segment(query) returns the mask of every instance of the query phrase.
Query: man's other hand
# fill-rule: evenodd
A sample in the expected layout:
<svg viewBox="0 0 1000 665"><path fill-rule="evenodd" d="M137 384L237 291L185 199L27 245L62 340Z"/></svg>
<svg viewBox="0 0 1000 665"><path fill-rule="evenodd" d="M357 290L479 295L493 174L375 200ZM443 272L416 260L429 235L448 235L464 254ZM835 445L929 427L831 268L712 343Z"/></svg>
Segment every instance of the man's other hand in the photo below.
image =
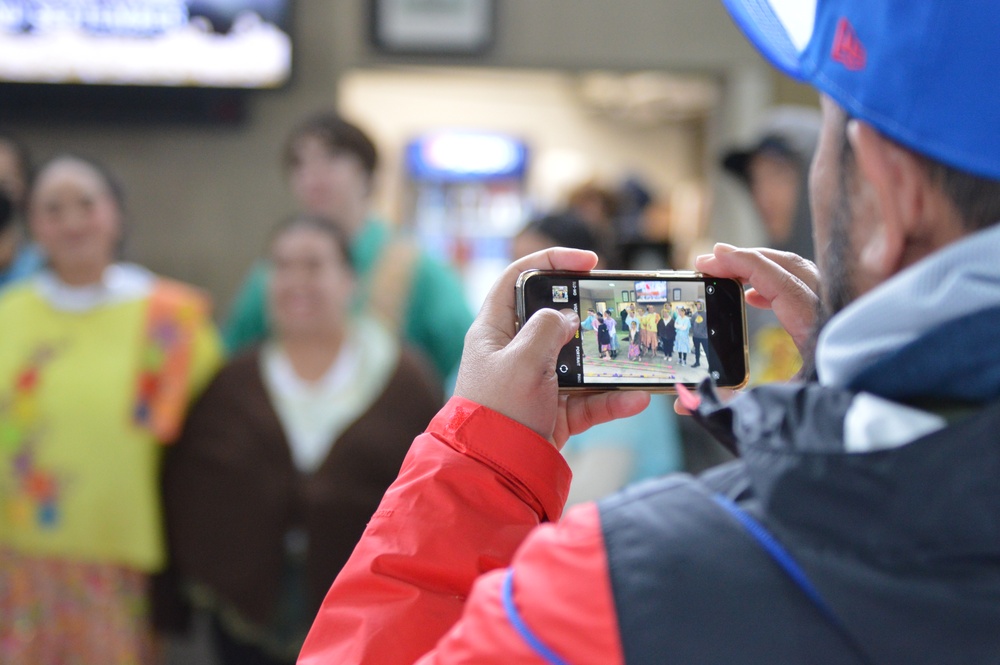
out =
<svg viewBox="0 0 1000 665"><path fill-rule="evenodd" d="M746 303L759 308L771 309L784 329L788 332L803 358L812 356L813 350L810 346L817 317L819 298L819 274L815 264L795 254L767 248L744 249L723 243L717 243L712 254L700 255L695 261L695 268L703 273L724 278L735 278L752 287L746 291Z"/></svg>

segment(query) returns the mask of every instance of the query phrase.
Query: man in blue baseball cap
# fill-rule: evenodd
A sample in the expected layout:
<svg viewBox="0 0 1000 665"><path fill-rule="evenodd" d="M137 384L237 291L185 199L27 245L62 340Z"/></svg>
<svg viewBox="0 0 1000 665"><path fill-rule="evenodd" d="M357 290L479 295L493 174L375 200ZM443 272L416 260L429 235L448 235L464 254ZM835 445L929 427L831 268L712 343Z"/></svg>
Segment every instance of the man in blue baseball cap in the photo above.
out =
<svg viewBox="0 0 1000 665"><path fill-rule="evenodd" d="M642 410L648 397L635 393L559 397L554 374L557 351L580 326L576 316L553 311L539 312L514 336L513 285L520 271L531 268L590 269L595 255L553 248L518 261L500 278L468 337L455 396L415 442L402 469L318 616L298 662L315 663L998 663L1000 653L1000 334L1000 101L992 65L1000 56L1000 7L982 0L725 0L732 16L762 53L784 72L813 84L822 94L823 127L809 182L819 267L791 253L720 245L697 263L704 272L738 277L751 285L749 304L772 309L815 368L799 383L758 387L724 403L708 385L679 399L716 436L741 451L741 459L696 478L676 476L635 487L602 502L575 508L559 520L570 478L557 450L570 433Z"/></svg>

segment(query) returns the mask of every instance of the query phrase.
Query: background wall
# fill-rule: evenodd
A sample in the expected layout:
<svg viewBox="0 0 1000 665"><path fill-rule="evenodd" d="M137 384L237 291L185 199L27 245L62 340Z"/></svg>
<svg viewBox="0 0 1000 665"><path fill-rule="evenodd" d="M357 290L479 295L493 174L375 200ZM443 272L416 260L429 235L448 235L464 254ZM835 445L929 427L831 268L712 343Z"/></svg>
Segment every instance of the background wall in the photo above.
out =
<svg viewBox="0 0 1000 665"><path fill-rule="evenodd" d="M553 69L417 68L365 69L349 71L341 80L338 105L349 117L364 118L366 127L382 149L381 179L374 204L390 219L402 220L406 210L400 210L404 150L408 142L426 132L451 128L481 129L506 133L528 143L531 162L526 183L531 203L545 210L564 203L569 190L590 179L615 185L628 174L640 174L653 191L667 195L675 182L701 177L704 165L702 157L703 131L701 117L669 122L626 122L607 113L600 113L582 102L578 78Z"/></svg>
<svg viewBox="0 0 1000 665"><path fill-rule="evenodd" d="M269 228L291 208L280 172L278 156L286 132L299 116L320 107L334 105L339 74L353 68L399 64L441 64L483 67L553 68L573 71L598 68L626 70L660 68L719 76L723 83L723 105L709 150L720 141L745 136L759 110L774 98L775 78L734 27L718 3L683 0L498 0L497 41L490 55L474 59L400 59L373 53L367 44L367 4L362 0L299 0L294 12L294 80L285 89L254 94L248 103L246 122L238 126L69 125L20 122L6 128L24 139L39 159L61 150L80 151L103 160L122 177L128 195L131 226L129 256L160 272L203 285L224 309L251 260L260 253ZM736 241L747 226L727 212L719 228Z"/></svg>

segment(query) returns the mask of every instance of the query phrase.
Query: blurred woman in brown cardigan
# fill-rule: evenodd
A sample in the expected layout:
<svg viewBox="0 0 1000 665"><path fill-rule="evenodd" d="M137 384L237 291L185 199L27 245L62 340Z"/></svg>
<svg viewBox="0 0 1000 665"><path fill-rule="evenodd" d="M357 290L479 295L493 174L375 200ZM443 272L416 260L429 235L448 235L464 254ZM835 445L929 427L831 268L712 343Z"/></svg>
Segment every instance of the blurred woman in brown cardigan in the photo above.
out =
<svg viewBox="0 0 1000 665"><path fill-rule="evenodd" d="M312 619L332 581L346 561L386 488L395 478L412 439L425 428L443 400L429 367L372 318L350 314L354 280L346 244L336 228L320 219L299 216L279 228L271 244L270 308L275 338L229 362L193 407L184 432L167 459L164 477L168 528L174 564L190 599L211 612L216 647L224 664L293 663Z"/></svg>

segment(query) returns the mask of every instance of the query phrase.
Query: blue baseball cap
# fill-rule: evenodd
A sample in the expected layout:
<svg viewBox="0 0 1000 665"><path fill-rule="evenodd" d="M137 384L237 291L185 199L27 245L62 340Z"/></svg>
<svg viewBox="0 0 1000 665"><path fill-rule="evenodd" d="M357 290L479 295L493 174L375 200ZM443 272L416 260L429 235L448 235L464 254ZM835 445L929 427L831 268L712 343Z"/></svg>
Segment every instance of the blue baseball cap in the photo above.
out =
<svg viewBox="0 0 1000 665"><path fill-rule="evenodd" d="M1000 5L996 0L722 0L736 23L764 56L781 71L822 91L850 113L899 143L944 164L990 179L1000 180Z"/></svg>

